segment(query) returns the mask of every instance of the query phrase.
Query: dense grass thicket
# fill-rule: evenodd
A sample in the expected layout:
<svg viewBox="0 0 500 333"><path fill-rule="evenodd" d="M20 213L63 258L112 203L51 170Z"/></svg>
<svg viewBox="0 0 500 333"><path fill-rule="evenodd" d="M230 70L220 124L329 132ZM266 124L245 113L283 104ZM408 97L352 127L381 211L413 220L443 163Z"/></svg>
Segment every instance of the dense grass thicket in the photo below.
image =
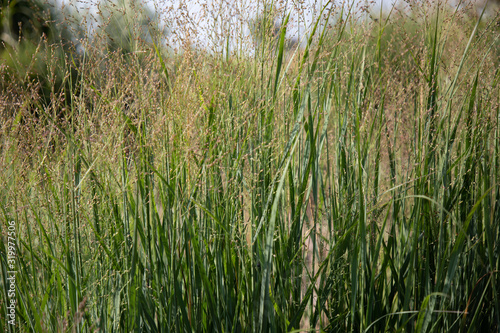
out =
<svg viewBox="0 0 500 333"><path fill-rule="evenodd" d="M265 8L254 33L256 52L224 48L220 53L188 47L177 52L162 47L162 38L135 38L130 29L128 51L95 35L78 50L48 39L29 44L29 61L23 61L13 45L2 48L0 68L0 232L0 326L8 332L299 332L500 332L500 18L495 12L481 13L425 1L406 10L393 9L383 15L354 12L351 5L327 4L299 49L286 46L287 13ZM8 325L8 230L13 220L16 228L16 325ZM276 17L281 19L281 29L273 28Z"/></svg>

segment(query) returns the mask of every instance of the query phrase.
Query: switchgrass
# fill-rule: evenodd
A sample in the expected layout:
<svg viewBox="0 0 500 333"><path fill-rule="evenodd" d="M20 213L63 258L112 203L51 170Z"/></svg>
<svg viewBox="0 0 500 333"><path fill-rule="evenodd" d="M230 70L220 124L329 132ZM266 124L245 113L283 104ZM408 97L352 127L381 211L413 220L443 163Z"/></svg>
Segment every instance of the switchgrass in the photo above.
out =
<svg viewBox="0 0 500 333"><path fill-rule="evenodd" d="M323 331L332 332L480 332L500 330L500 271L499 112L498 27L481 17L469 26L462 12L439 4L406 12L395 10L376 21L359 20L351 7L324 7L322 14L337 20L330 24L314 21L304 48L286 52L286 16L277 38L264 32L254 55L206 52L193 49L167 56L158 44L140 43L136 52L93 52L91 47L80 62L61 58L72 95L59 117L33 95L21 100L14 115L4 110L0 134L2 242L1 246L2 296L0 321L7 331L60 332L64 331L241 332ZM17 289L16 327L6 324L7 282L6 231L8 221L16 221L17 235L16 285Z"/></svg>

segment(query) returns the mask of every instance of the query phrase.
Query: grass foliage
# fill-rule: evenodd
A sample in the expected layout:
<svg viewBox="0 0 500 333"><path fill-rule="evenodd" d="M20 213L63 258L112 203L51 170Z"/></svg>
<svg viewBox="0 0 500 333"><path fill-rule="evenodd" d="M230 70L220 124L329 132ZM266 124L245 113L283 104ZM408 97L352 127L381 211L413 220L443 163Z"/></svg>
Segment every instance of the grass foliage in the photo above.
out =
<svg viewBox="0 0 500 333"><path fill-rule="evenodd" d="M7 221L17 221L16 331L37 332L285 332L300 331L349 332L500 332L500 161L499 16L470 16L463 10L425 2L409 11L393 10L376 19L362 18L349 6L325 6L321 15L330 19L314 21L300 49L286 49L287 14L278 34L261 34L256 53L214 52L187 48L180 52L168 52L152 40L133 42L135 51L125 52L116 46L105 53L96 40L86 44L82 59L49 51L58 45L43 45L47 79L64 87L40 97L35 79L26 84L12 71L33 71L4 63L0 70L4 80L0 127L0 153L1 279L0 324L13 332L7 321ZM262 23L273 28L274 19L265 14Z"/></svg>

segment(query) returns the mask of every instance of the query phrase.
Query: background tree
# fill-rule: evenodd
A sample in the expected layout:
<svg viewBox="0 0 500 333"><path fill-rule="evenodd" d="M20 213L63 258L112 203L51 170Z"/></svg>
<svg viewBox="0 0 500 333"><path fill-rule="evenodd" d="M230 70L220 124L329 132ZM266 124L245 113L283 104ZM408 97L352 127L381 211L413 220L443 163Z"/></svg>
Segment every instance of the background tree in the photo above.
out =
<svg viewBox="0 0 500 333"><path fill-rule="evenodd" d="M168 33L167 27L162 27L155 12L141 2L134 0L120 0L118 1L109 1L101 2L98 6L100 14L98 28L94 34L94 39L104 41L105 46L104 49L108 52L114 52L118 51L124 54L129 54L139 50L142 46L154 43L159 46Z"/></svg>
<svg viewBox="0 0 500 333"><path fill-rule="evenodd" d="M71 101L71 93L76 85L76 71L71 63L78 64L79 58L77 51L79 40L83 35L83 30L79 24L79 19L69 7L62 9L52 3L35 0L24 0L18 1L2 0L2 10L0 16L0 74L2 78L0 85L1 97L4 107L0 109L2 116L10 117L14 115L22 116L33 115L38 118L49 109L59 114L61 109Z"/></svg>

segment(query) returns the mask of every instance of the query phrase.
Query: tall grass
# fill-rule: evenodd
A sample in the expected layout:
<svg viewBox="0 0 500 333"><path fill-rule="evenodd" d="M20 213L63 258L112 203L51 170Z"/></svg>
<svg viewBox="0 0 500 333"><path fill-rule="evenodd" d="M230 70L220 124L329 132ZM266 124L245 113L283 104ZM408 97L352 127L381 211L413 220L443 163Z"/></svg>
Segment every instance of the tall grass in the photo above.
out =
<svg viewBox="0 0 500 333"><path fill-rule="evenodd" d="M43 103L26 98L17 109L24 117L3 116L0 134L2 240L0 244L2 280L1 324L8 331L60 332L64 331L241 332L323 331L328 332L500 332L499 276L500 155L498 41L498 28L481 16L471 26L465 14L439 3L407 12L395 10L375 21L361 20L350 6L326 6L321 14L336 20L327 25L321 20L314 21L304 48L286 52L287 13L277 37L264 32L253 57L225 50L219 54L187 49L183 53L167 55L158 44L139 44L135 53L89 51L78 64L67 57L60 61L74 90L62 116L55 117ZM7 324L7 271L6 236L8 221L17 222L16 327ZM270 10L262 18L274 23ZM28 113L33 104L38 115Z"/></svg>

